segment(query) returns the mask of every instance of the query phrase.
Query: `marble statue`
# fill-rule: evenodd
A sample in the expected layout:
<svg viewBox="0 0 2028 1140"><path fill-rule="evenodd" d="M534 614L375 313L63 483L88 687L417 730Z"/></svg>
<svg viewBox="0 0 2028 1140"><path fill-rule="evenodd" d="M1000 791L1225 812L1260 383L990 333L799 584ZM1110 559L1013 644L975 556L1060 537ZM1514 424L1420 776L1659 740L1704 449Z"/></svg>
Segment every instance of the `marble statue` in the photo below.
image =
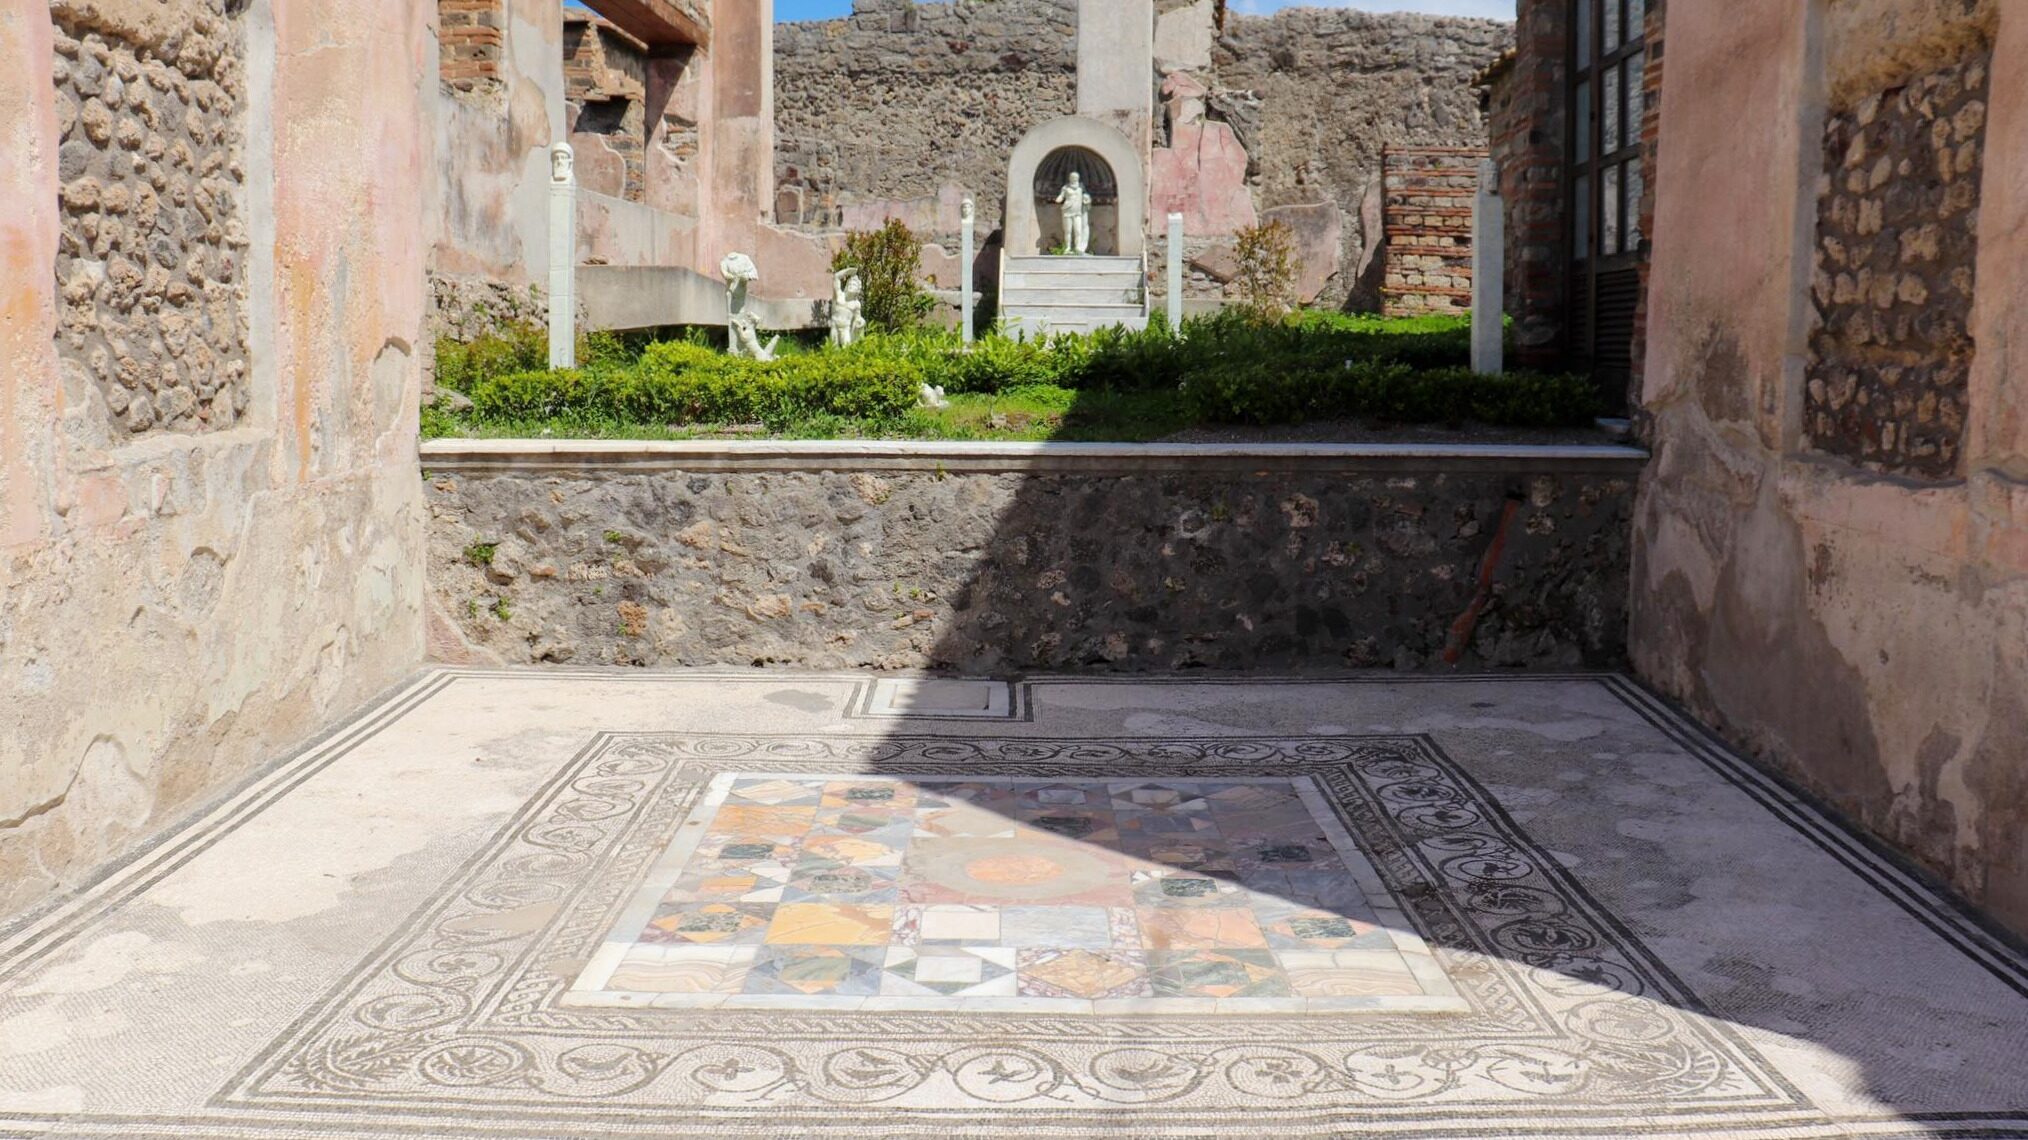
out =
<svg viewBox="0 0 2028 1140"><path fill-rule="evenodd" d="M849 347L863 335L867 324L864 315L864 287L856 268L848 267L835 272L830 315L830 342L834 347L843 348Z"/></svg>
<svg viewBox="0 0 2028 1140"><path fill-rule="evenodd" d="M765 345L760 343L757 318L748 310L749 288L758 278L758 270L751 258L744 253L732 252L725 257L720 267L728 288L728 351L732 356L749 358L765 362L774 360L780 337L775 337Z"/></svg>
<svg viewBox="0 0 2028 1140"><path fill-rule="evenodd" d="M552 183L565 184L574 181L574 150L568 142L558 142L551 148L550 157L551 161Z"/></svg>
<svg viewBox="0 0 2028 1140"><path fill-rule="evenodd" d="M934 386L924 382L919 388L919 396L922 406L931 409L943 409L950 407L944 386Z"/></svg>
<svg viewBox="0 0 2028 1140"><path fill-rule="evenodd" d="M1090 244L1090 213L1093 199L1082 184L1081 176L1074 170L1055 200L1062 210L1065 245L1070 252L1077 255L1088 255Z"/></svg>

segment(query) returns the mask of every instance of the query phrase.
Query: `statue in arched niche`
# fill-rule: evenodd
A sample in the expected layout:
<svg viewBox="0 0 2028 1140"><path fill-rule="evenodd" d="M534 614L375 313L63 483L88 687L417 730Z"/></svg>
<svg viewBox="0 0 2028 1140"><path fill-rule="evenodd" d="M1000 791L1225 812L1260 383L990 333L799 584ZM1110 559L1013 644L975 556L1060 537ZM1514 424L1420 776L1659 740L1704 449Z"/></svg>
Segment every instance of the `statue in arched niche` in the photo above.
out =
<svg viewBox="0 0 2028 1140"><path fill-rule="evenodd" d="M1093 198L1085 188L1080 174L1073 170L1054 201L1061 206L1066 249L1072 254L1085 255L1089 253L1091 234L1090 220Z"/></svg>

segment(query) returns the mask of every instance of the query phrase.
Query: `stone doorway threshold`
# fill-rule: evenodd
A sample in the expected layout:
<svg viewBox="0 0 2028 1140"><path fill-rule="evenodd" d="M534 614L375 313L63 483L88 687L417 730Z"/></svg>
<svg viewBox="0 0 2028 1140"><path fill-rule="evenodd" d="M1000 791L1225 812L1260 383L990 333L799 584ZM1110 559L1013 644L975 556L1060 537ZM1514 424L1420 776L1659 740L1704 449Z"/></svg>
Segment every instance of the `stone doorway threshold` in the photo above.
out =
<svg viewBox="0 0 2028 1140"><path fill-rule="evenodd" d="M2028 1137L2028 962L1922 882L1616 675L1073 677L927 683L861 674L438 670L284 762L85 889L0 933L0 1136L303 1137L827 1136Z"/></svg>

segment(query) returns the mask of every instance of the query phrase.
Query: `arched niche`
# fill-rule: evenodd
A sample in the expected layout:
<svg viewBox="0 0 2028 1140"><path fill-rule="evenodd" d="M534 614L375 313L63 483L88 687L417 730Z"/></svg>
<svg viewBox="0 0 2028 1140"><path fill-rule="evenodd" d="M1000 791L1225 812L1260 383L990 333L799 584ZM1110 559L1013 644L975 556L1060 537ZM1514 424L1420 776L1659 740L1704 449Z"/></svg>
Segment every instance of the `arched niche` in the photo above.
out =
<svg viewBox="0 0 2028 1140"><path fill-rule="evenodd" d="M1146 176L1142 161L1129 140L1114 128L1095 120L1072 116L1039 125L1018 143L1010 156L1004 248L1010 256L1048 254L1062 242L1061 216L1052 204L1062 180L1046 186L1045 172L1078 170L1090 184L1094 173L1104 173L1105 198L1094 188L1092 254L1139 257L1145 252Z"/></svg>

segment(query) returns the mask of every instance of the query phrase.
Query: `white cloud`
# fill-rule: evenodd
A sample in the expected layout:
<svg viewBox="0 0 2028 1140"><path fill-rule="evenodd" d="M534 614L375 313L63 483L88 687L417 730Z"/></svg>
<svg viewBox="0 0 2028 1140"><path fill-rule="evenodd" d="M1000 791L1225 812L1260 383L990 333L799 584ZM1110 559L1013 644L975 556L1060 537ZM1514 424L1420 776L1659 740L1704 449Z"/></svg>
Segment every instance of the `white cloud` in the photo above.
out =
<svg viewBox="0 0 2028 1140"><path fill-rule="evenodd" d="M1348 8L1378 12L1411 12L1435 15L1466 16L1513 20L1515 16L1515 0L1231 0L1231 10L1247 14L1266 14L1286 7L1305 6Z"/></svg>

